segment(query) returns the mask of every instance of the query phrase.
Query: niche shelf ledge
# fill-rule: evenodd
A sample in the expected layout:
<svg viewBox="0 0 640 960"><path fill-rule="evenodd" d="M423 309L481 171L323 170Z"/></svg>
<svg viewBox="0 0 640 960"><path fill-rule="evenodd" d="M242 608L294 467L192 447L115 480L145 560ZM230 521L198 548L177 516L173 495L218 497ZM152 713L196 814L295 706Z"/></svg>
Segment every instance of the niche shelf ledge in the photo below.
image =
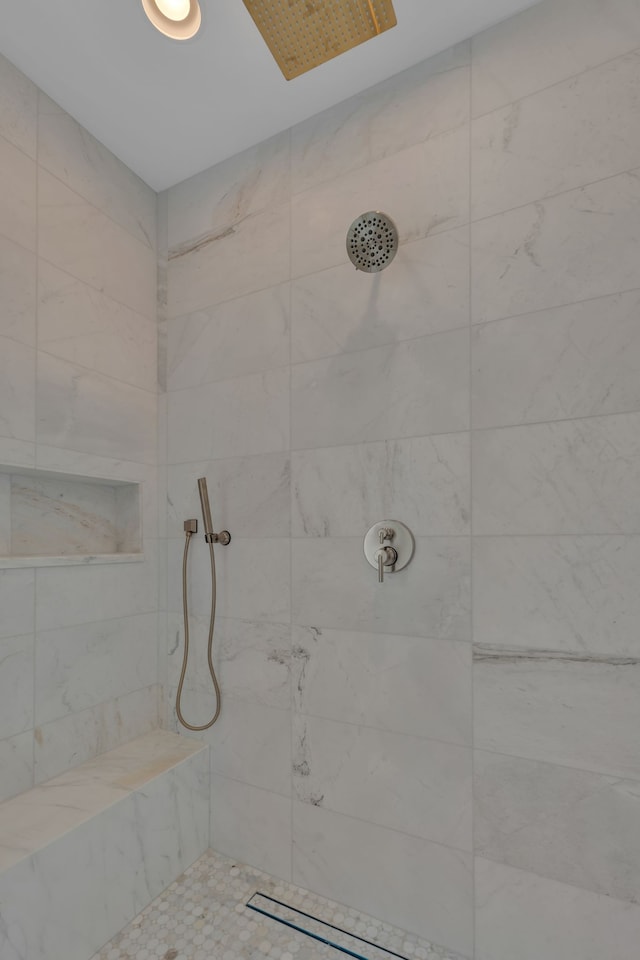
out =
<svg viewBox="0 0 640 960"><path fill-rule="evenodd" d="M145 558L144 553L133 553L129 554L105 554L87 555L73 554L46 556L0 556L0 570L9 569L22 569L42 567L105 564L142 562Z"/></svg>

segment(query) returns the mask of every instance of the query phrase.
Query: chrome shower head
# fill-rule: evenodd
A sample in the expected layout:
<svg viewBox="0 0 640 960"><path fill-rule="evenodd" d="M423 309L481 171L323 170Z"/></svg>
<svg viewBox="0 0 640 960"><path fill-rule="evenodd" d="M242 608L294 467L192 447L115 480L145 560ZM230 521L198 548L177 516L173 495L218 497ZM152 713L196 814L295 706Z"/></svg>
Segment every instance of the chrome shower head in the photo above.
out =
<svg viewBox="0 0 640 960"><path fill-rule="evenodd" d="M348 255L357 270L370 273L379 272L389 265L396 255L398 247L398 233L394 222L385 214L379 211L371 211L362 215L354 221L348 231L346 245Z"/></svg>

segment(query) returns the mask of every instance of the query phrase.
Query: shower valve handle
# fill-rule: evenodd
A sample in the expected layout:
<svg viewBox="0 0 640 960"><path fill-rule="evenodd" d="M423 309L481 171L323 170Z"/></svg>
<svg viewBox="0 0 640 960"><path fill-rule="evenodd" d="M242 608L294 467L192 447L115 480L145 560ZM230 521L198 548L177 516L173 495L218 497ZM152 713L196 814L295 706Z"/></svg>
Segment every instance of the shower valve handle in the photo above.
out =
<svg viewBox="0 0 640 960"><path fill-rule="evenodd" d="M386 546L379 549L377 553L378 571L378 583L384 583L384 567L394 567L398 559L398 553L392 546Z"/></svg>

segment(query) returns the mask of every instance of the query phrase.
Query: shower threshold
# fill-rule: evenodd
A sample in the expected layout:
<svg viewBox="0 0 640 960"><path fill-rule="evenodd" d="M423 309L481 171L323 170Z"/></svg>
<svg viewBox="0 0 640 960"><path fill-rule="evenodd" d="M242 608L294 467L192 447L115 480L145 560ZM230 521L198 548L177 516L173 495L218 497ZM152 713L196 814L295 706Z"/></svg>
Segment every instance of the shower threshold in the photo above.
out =
<svg viewBox="0 0 640 960"><path fill-rule="evenodd" d="M462 960L458 955L352 908L342 905L209 850L193 864L153 902L94 956L93 960L338 960L340 953L358 960Z"/></svg>

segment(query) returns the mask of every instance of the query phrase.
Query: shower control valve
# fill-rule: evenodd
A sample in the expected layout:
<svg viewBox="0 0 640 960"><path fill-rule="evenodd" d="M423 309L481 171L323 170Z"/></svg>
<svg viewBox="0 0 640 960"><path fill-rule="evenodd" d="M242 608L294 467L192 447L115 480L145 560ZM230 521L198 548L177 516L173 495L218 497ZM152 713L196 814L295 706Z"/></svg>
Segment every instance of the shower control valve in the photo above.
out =
<svg viewBox="0 0 640 960"><path fill-rule="evenodd" d="M412 534L406 525L400 521L384 520L373 525L364 538L364 552L367 560L378 572L378 582L383 584L385 571L389 573L394 573L405 568L413 556L414 548L414 542Z"/></svg>

